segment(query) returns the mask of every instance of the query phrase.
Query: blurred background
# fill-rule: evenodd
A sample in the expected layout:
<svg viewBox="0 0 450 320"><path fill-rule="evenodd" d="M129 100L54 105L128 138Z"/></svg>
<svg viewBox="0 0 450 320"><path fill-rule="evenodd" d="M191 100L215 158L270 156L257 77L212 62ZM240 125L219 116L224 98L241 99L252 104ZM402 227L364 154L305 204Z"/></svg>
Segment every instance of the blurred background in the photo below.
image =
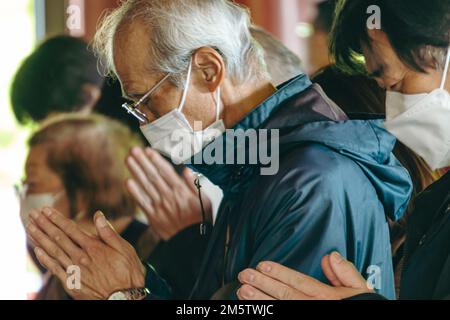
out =
<svg viewBox="0 0 450 320"><path fill-rule="evenodd" d="M2 221L0 233L0 250L2 257L0 267L0 299L26 299L32 297L40 285L40 277L27 256L23 229L19 216L19 207L13 186L23 178L23 170L27 149L26 145L27 138L33 129L32 125L19 125L15 120L10 104L10 89L12 80L21 62L42 41L51 36L62 34L69 34L90 41L95 33L95 29L99 18L106 9L114 8L119 0L16 0L14 1L0 1L0 37L3 43L0 53L0 97L0 201L2 209ZM329 63L326 46L331 17L331 11L319 0L239 0L238 2L249 7L255 24L262 27L277 37L301 58L304 70L311 74Z"/></svg>

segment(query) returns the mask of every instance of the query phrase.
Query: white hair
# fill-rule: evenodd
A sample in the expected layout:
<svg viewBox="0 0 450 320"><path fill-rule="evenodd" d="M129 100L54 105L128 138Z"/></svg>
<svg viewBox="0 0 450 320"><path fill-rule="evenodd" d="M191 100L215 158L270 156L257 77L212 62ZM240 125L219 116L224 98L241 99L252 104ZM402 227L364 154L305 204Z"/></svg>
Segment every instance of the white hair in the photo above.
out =
<svg viewBox="0 0 450 320"><path fill-rule="evenodd" d="M431 46L423 46L420 52L421 56L420 58L421 58L426 61L431 61L432 65L435 69L440 71L444 71L445 66L447 59L447 54L450 47L448 48L443 48Z"/></svg>
<svg viewBox="0 0 450 320"><path fill-rule="evenodd" d="M152 65L146 66L153 72L169 73L173 75L172 81L177 85L183 85L182 77L186 72L193 53L201 47L209 47L218 51L224 60L228 77L236 84L240 84L257 79L268 79L262 49L252 37L249 30L251 23L248 11L242 7L230 1L224 0L127 0L122 2L121 6L105 16L95 36L94 47L107 73L116 73L113 58L115 34L135 19L140 19L147 26L150 33L148 39L150 44L149 61ZM133 31L125 28L129 32Z"/></svg>

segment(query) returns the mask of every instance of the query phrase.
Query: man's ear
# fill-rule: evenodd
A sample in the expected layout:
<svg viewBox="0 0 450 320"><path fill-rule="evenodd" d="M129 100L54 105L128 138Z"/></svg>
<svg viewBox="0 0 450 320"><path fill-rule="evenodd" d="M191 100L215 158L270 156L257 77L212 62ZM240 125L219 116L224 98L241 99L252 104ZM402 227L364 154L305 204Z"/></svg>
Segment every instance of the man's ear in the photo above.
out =
<svg viewBox="0 0 450 320"><path fill-rule="evenodd" d="M202 47L195 52L193 56L193 66L194 70L200 71L196 73L197 81L201 81L204 85L207 91L211 92L215 92L222 83L225 77L225 64L224 60L220 54L214 49L207 47Z"/></svg>

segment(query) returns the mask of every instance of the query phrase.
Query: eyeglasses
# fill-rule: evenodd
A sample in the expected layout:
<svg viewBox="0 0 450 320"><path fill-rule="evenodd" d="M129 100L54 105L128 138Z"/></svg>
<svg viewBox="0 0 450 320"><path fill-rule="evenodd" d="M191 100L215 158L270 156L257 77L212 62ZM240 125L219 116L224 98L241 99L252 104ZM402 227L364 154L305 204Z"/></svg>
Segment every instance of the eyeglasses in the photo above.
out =
<svg viewBox="0 0 450 320"><path fill-rule="evenodd" d="M140 110L139 109L140 106L145 103L152 94L169 78L170 74L168 74L159 82L147 93L138 101L134 103L125 103L121 106L128 112L126 113L130 114L139 120L139 122L144 123L142 124L147 124L150 122L146 115Z"/></svg>

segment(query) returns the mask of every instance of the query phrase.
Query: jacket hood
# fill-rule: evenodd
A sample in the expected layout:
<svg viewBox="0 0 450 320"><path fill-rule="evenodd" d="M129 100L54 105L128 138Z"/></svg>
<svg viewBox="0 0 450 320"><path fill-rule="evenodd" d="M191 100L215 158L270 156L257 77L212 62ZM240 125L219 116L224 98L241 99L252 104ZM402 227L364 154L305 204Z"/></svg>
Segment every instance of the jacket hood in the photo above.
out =
<svg viewBox="0 0 450 320"><path fill-rule="evenodd" d="M408 205L412 189L411 179L406 169L402 167L392 152L396 141L395 137L385 130L382 120L349 120L340 108L325 95L320 86L312 84L305 75L301 75L278 88L277 92L253 111L236 126L233 130L260 129L279 129L279 155L282 160L283 153L290 150L298 144L313 143L321 144L334 151L351 159L357 163L374 187L385 210L385 214L394 221L400 218ZM240 192L248 182L251 175L255 173L254 166L244 165L212 164L189 165L206 176L214 183L220 186L226 195ZM217 142L223 146L225 155L231 152L235 154L238 149L249 147L240 145L230 148L225 134L210 145L205 148L202 153L211 152L210 148L217 148Z"/></svg>
<svg viewBox="0 0 450 320"><path fill-rule="evenodd" d="M304 124L298 129L284 136L280 140L281 149L286 149L294 144L303 143L317 143L325 146L355 161L374 187L388 217L396 222L407 208L412 190L411 179L408 172L398 161L392 152L397 139L384 129L383 120L349 120L341 122L321 121Z"/></svg>

